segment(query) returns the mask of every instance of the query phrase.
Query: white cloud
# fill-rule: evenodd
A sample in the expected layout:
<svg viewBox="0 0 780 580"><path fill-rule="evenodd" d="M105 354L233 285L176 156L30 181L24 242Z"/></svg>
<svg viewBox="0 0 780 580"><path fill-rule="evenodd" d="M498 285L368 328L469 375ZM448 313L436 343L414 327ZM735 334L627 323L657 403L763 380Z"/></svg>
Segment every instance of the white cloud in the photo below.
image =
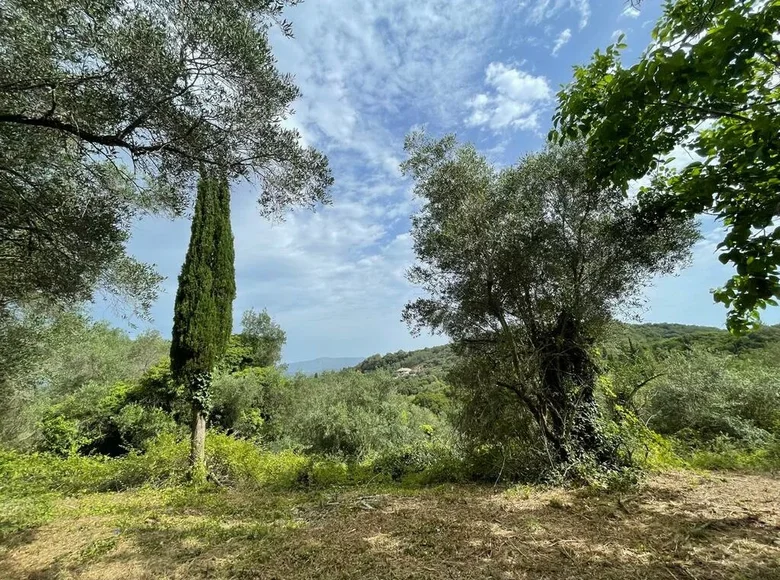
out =
<svg viewBox="0 0 780 580"><path fill-rule="evenodd" d="M470 126L486 126L494 130L504 129L509 127L530 130L537 129L539 110L552 100L553 92L545 76L536 76L501 63L494 62L489 64L485 72L485 84L492 90L490 94L486 93L477 94L467 103L472 112L465 122Z"/></svg>
<svg viewBox="0 0 780 580"><path fill-rule="evenodd" d="M539 24L545 21L552 19L562 12L570 10L578 12L580 17L579 28L582 29L588 25L591 14L591 10L589 0L539 0L532 4L528 2L520 2L520 8L526 11L528 19L532 24Z"/></svg>
<svg viewBox="0 0 780 580"><path fill-rule="evenodd" d="M572 35L571 31L568 27L560 33L555 43L552 51L552 55L556 56L561 48L568 43Z"/></svg>
<svg viewBox="0 0 780 580"><path fill-rule="evenodd" d="M617 42L621 35L625 35L626 34L624 30L620 29L615 29L611 35L611 41L613 42Z"/></svg>
<svg viewBox="0 0 780 580"><path fill-rule="evenodd" d="M580 13L580 29L585 28L588 24L591 13L590 6L588 0L577 0L576 3L578 9Z"/></svg>
<svg viewBox="0 0 780 580"><path fill-rule="evenodd" d="M639 17L640 11L634 7L628 4L621 13L621 17L629 18L631 19L635 19Z"/></svg>
<svg viewBox="0 0 780 580"><path fill-rule="evenodd" d="M255 208L256 188L246 183L233 188L233 222L235 235L238 295L235 305L236 320L243 309L267 307L288 333L285 360L366 354L416 348L442 342L440 338L412 339L400 318L401 308L419 292L402 275L414 260L408 218L418 203L410 197L410 183L401 177L397 167L403 156L403 136L412 125L425 125L432 135L463 128L462 124L491 131L471 131L481 150L500 164L540 145L533 132L519 135L505 129L537 130L555 95L545 73L510 61L512 54L539 54L557 39L552 31L586 25L591 13L587 0L544 0L518 8L517 2L458 0L313 0L284 11L294 26L294 40L274 34L272 41L280 70L293 74L303 94L285 125L299 130L305 143L319 148L329 156L335 177L334 204L315 213L295 211L284 222L272 224L260 219ZM176 278L187 248L189 222L149 219L137 225L130 247L138 259L156 263L167 279L166 292L154 308L156 326L162 333L170 333ZM543 26L516 34L523 24L561 16L573 20L562 25L547 21Z"/></svg>

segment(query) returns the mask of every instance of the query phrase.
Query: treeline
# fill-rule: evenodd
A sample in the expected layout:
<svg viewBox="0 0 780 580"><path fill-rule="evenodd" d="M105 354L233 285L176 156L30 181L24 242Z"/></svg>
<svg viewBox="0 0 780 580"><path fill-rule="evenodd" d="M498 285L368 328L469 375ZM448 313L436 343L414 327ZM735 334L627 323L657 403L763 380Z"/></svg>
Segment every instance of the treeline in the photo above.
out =
<svg viewBox="0 0 780 580"><path fill-rule="evenodd" d="M27 482L30 470L77 466L87 474L130 465L132 482L175 479L190 435L190 480L223 482L224 475L264 482L282 460L298 483L365 477L415 478L419 481L501 478L602 483L633 477L640 468L715 457L737 466L777 468L778 438L777 328L761 329L759 313L780 299L777 210L779 106L776 59L780 3L724 0L713 10L701 0L676 0L665 5L651 44L632 67L623 67L623 39L596 54L561 92L546 146L508 166L495 166L471 144L414 131L406 137L402 167L420 204L410 224L416 261L406 276L422 292L401 313L413 332L432 331L449 337L450 347L370 358L357 370L287 380L276 367L284 334L265 314L249 313L239 335L231 335L235 283L229 184L249 177L256 185L262 215L330 202L331 175L326 158L282 123L299 93L291 77L277 71L267 34L271 26L292 34L281 13L289 2L249 3L226 0L204 12L195 4L167 5L142 0L89 10L75 0L50 10L43 3L9 2L0 31L0 227L0 403L2 444L14 450L8 476ZM615 321L654 277L674 272L687 262L700 235L696 217L712 213L725 224L718 259L735 272L713 296L728 309L725 323L734 336L704 328L687 334L672 326L623 327L624 337L614 334ZM137 314L149 313L161 279L150 265L137 263L125 250L132 225L142 215L183 215L196 199L189 247L179 280L170 346L154 333L133 339L76 311L102 291L119 298ZM668 157L680 145L704 155L679 167ZM398 378L388 371L402 365L416 371ZM629 196L629 184L645 177L647 184Z"/></svg>
<svg viewBox="0 0 780 580"><path fill-rule="evenodd" d="M284 333L265 312L244 315L244 332L231 336L231 345L213 377L212 406L208 426L216 442L207 445L209 476L261 485L273 463L286 474L288 485L324 484L387 478L418 482L509 479L537 481L549 472L533 433L523 433L512 397L497 398L502 391L483 393L496 403L474 418L472 389L458 382L457 365L464 362L446 346L385 355L374 368L289 377L277 366ZM775 327L743 336L753 347L733 354L728 339L714 348L707 343L711 334L728 338L728 332L677 325L617 325L609 348L598 361L601 370L596 393L607 431L619 436L619 452L634 465L651 468L689 463L702 467L765 469L780 466L780 362ZM42 327L34 317L38 349L34 365L5 380L15 395L2 404L0 447L25 453L40 452L81 466L79 458L115 457L129 468L116 467L127 481L142 481L150 468L157 477L178 481L186 474L190 412L186 396L172 378L168 356L169 343L153 332L133 337L104 323L91 321L82 313L61 313ZM256 473L239 475L239 464L255 461ZM417 369L414 375L400 376L393 371L401 364ZM503 445L495 445L495 432L503 435ZM514 440L526 443L515 448L506 443Z"/></svg>
<svg viewBox="0 0 780 580"><path fill-rule="evenodd" d="M767 353L780 345L780 325L764 326L745 334L736 335L725 330L712 327L669 323L650 323L632 324L615 322L602 347L605 355L630 343L638 347L645 347L657 351L670 351L698 349L705 349L710 351L744 355L753 353L768 357ZM375 354L368 357L354 368L362 372L369 372L381 369L394 371L400 368L411 368L418 374L436 374L442 377L455 365L457 356L449 344L410 351L401 350L383 355ZM761 354L755 351L768 351Z"/></svg>

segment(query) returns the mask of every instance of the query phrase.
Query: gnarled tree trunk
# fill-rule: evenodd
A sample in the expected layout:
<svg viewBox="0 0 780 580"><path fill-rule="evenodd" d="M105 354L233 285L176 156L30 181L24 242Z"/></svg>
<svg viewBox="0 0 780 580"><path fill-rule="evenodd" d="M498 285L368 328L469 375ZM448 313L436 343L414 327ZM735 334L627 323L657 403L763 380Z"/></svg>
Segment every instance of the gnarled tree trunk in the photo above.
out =
<svg viewBox="0 0 780 580"><path fill-rule="evenodd" d="M591 341L581 335L577 321L564 312L559 317L556 325L544 338L540 349L541 399L542 412L548 419L544 434L555 455L556 460L562 464L569 463L584 455L593 455L599 462L608 464L615 463L614 450L602 433L598 424L599 413L594 394L594 388L597 374L595 365L590 354Z"/></svg>

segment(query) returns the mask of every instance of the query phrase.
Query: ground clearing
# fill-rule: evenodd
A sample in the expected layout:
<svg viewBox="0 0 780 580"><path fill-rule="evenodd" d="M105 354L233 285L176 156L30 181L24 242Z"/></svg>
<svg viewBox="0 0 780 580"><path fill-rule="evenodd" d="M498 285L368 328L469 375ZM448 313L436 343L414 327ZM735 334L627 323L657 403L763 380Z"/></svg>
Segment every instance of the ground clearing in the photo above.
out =
<svg viewBox="0 0 780 580"><path fill-rule="evenodd" d="M6 537L0 548L0 579L190 579L194 578L323 579L493 578L510 579L727 579L780 579L780 479L764 475L676 472L651 477L639 490L624 494L518 488L503 490L474 486L445 486L422 490L382 489L308 493L243 493L227 490L173 489L87 495L77 498L6 499L0 507L0 520L37 521L37 525Z"/></svg>

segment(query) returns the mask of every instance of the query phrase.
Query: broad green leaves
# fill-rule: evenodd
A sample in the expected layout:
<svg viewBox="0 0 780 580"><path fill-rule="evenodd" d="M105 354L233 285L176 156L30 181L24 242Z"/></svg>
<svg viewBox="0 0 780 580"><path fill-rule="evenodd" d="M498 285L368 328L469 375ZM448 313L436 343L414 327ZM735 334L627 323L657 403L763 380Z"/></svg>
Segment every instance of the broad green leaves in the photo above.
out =
<svg viewBox="0 0 780 580"><path fill-rule="evenodd" d="M775 223L780 207L780 1L682 0L667 3L663 16L653 32L654 40L637 63L627 69L621 61L621 44L609 46L604 53L597 51L588 65L575 68L574 80L559 93L560 103L550 137L559 142L583 137L587 144L595 183L611 183L626 192L630 181L655 173L652 195L639 193L647 215L711 213L726 225L726 235L719 246L721 262L733 265L737 272L713 297L730 308L727 325L734 331L743 331L759 322L757 310L773 304L780 295L780 234ZM676 147L685 147L693 154L669 159Z"/></svg>

